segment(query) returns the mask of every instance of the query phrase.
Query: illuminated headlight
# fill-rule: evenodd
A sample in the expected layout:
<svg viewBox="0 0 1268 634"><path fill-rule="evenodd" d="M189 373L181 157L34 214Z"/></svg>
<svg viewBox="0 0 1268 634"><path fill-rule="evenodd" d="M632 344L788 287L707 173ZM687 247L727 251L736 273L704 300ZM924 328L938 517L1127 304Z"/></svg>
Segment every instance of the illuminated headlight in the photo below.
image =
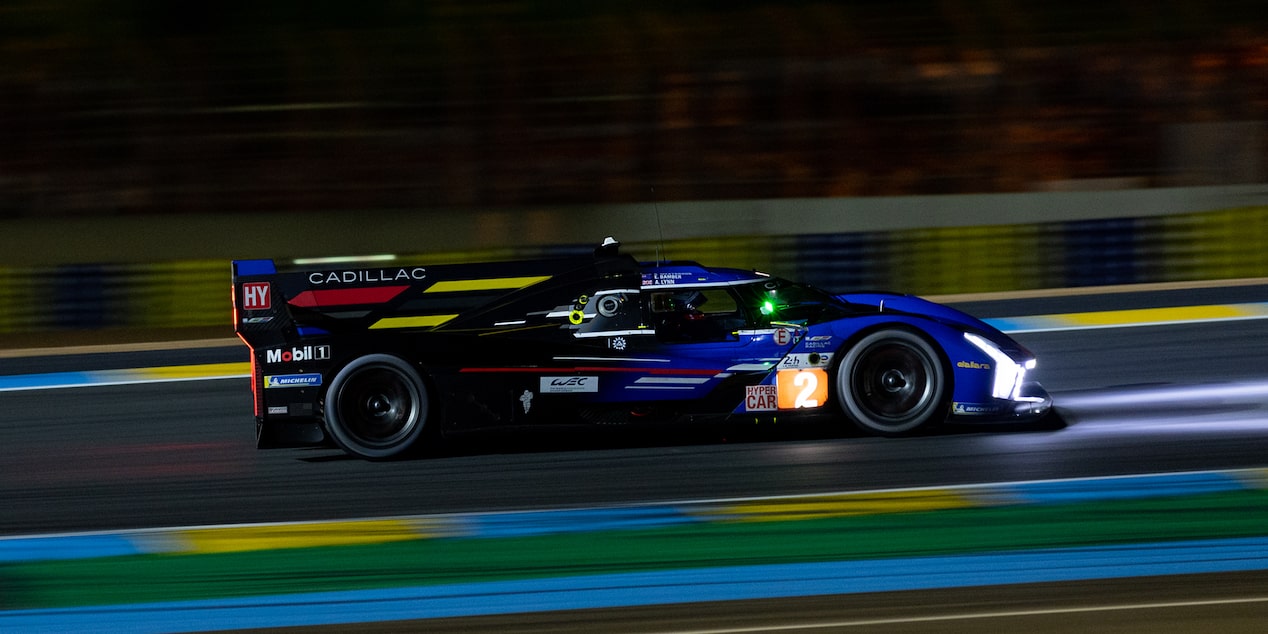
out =
<svg viewBox="0 0 1268 634"><path fill-rule="evenodd" d="M1021 390L1026 371L1035 367L1035 359L1027 360L1024 365L1015 361L999 349L995 344L980 336L970 333L965 333L964 338L993 360L994 366L994 384L992 394L995 398L1014 400L1020 400Z"/></svg>

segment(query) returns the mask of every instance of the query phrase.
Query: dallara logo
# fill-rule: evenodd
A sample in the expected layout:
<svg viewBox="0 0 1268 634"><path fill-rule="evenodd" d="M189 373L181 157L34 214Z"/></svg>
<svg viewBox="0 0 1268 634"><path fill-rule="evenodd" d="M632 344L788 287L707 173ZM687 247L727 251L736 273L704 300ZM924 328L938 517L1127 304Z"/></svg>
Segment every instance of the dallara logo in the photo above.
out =
<svg viewBox="0 0 1268 634"><path fill-rule="evenodd" d="M956 365L960 368L970 369L989 370L991 369L990 364L973 361L959 361Z"/></svg>
<svg viewBox="0 0 1268 634"><path fill-rule="evenodd" d="M539 393L598 393L598 376L569 376L567 377L540 377Z"/></svg>

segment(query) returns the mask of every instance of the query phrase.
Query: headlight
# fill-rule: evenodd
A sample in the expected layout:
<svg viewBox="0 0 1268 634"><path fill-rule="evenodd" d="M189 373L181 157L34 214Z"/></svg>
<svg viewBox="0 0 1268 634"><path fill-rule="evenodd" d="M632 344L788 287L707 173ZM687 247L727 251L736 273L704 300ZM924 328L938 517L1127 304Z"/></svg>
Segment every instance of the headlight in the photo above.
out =
<svg viewBox="0 0 1268 634"><path fill-rule="evenodd" d="M995 344L980 336L970 333L965 333L964 338L993 360L994 366L994 384L992 394L995 398L1014 400L1019 400L1022 386L1026 371L1035 367L1034 359L1026 361L1024 366L1015 361L999 349Z"/></svg>

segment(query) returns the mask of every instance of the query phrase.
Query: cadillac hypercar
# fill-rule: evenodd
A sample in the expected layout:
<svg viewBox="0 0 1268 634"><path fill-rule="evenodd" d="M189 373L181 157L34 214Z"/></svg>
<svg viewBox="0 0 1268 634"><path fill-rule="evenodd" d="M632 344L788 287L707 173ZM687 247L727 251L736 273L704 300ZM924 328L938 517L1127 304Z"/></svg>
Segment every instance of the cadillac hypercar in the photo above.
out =
<svg viewBox="0 0 1268 634"><path fill-rule="evenodd" d="M1050 396L1027 375L1037 361L1028 350L990 325L956 310L909 295L874 292L837 294L756 271L710 267L688 261L641 262L621 251L610 237L593 253L571 258L461 264L299 267L268 260L233 261L234 329L250 349L257 443L260 448L333 444L364 459L393 459L454 432L494 426L679 424L700 420L744 422L832 417L885 437L910 434L949 420L1010 421L1040 418L1052 407Z"/></svg>

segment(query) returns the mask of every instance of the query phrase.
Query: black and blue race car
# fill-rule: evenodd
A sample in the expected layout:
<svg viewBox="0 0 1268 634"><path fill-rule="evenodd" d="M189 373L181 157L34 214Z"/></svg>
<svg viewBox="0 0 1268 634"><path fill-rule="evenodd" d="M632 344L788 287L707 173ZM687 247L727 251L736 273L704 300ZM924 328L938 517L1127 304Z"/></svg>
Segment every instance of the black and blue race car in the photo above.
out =
<svg viewBox="0 0 1268 634"><path fill-rule="evenodd" d="M1000 420L1038 419L1050 410L1052 400L1038 383L1026 379L1036 360L1023 346L980 320L914 296L884 293L836 294L755 271L706 267L693 262L638 262L610 238L592 254L574 258L465 264L380 266L376 268L279 268L273 260L233 261L234 324L239 337L250 347L258 447L334 444L368 460L399 457L448 432L494 426L752 420L832 416L847 419L870 433L905 435L949 419Z"/></svg>

